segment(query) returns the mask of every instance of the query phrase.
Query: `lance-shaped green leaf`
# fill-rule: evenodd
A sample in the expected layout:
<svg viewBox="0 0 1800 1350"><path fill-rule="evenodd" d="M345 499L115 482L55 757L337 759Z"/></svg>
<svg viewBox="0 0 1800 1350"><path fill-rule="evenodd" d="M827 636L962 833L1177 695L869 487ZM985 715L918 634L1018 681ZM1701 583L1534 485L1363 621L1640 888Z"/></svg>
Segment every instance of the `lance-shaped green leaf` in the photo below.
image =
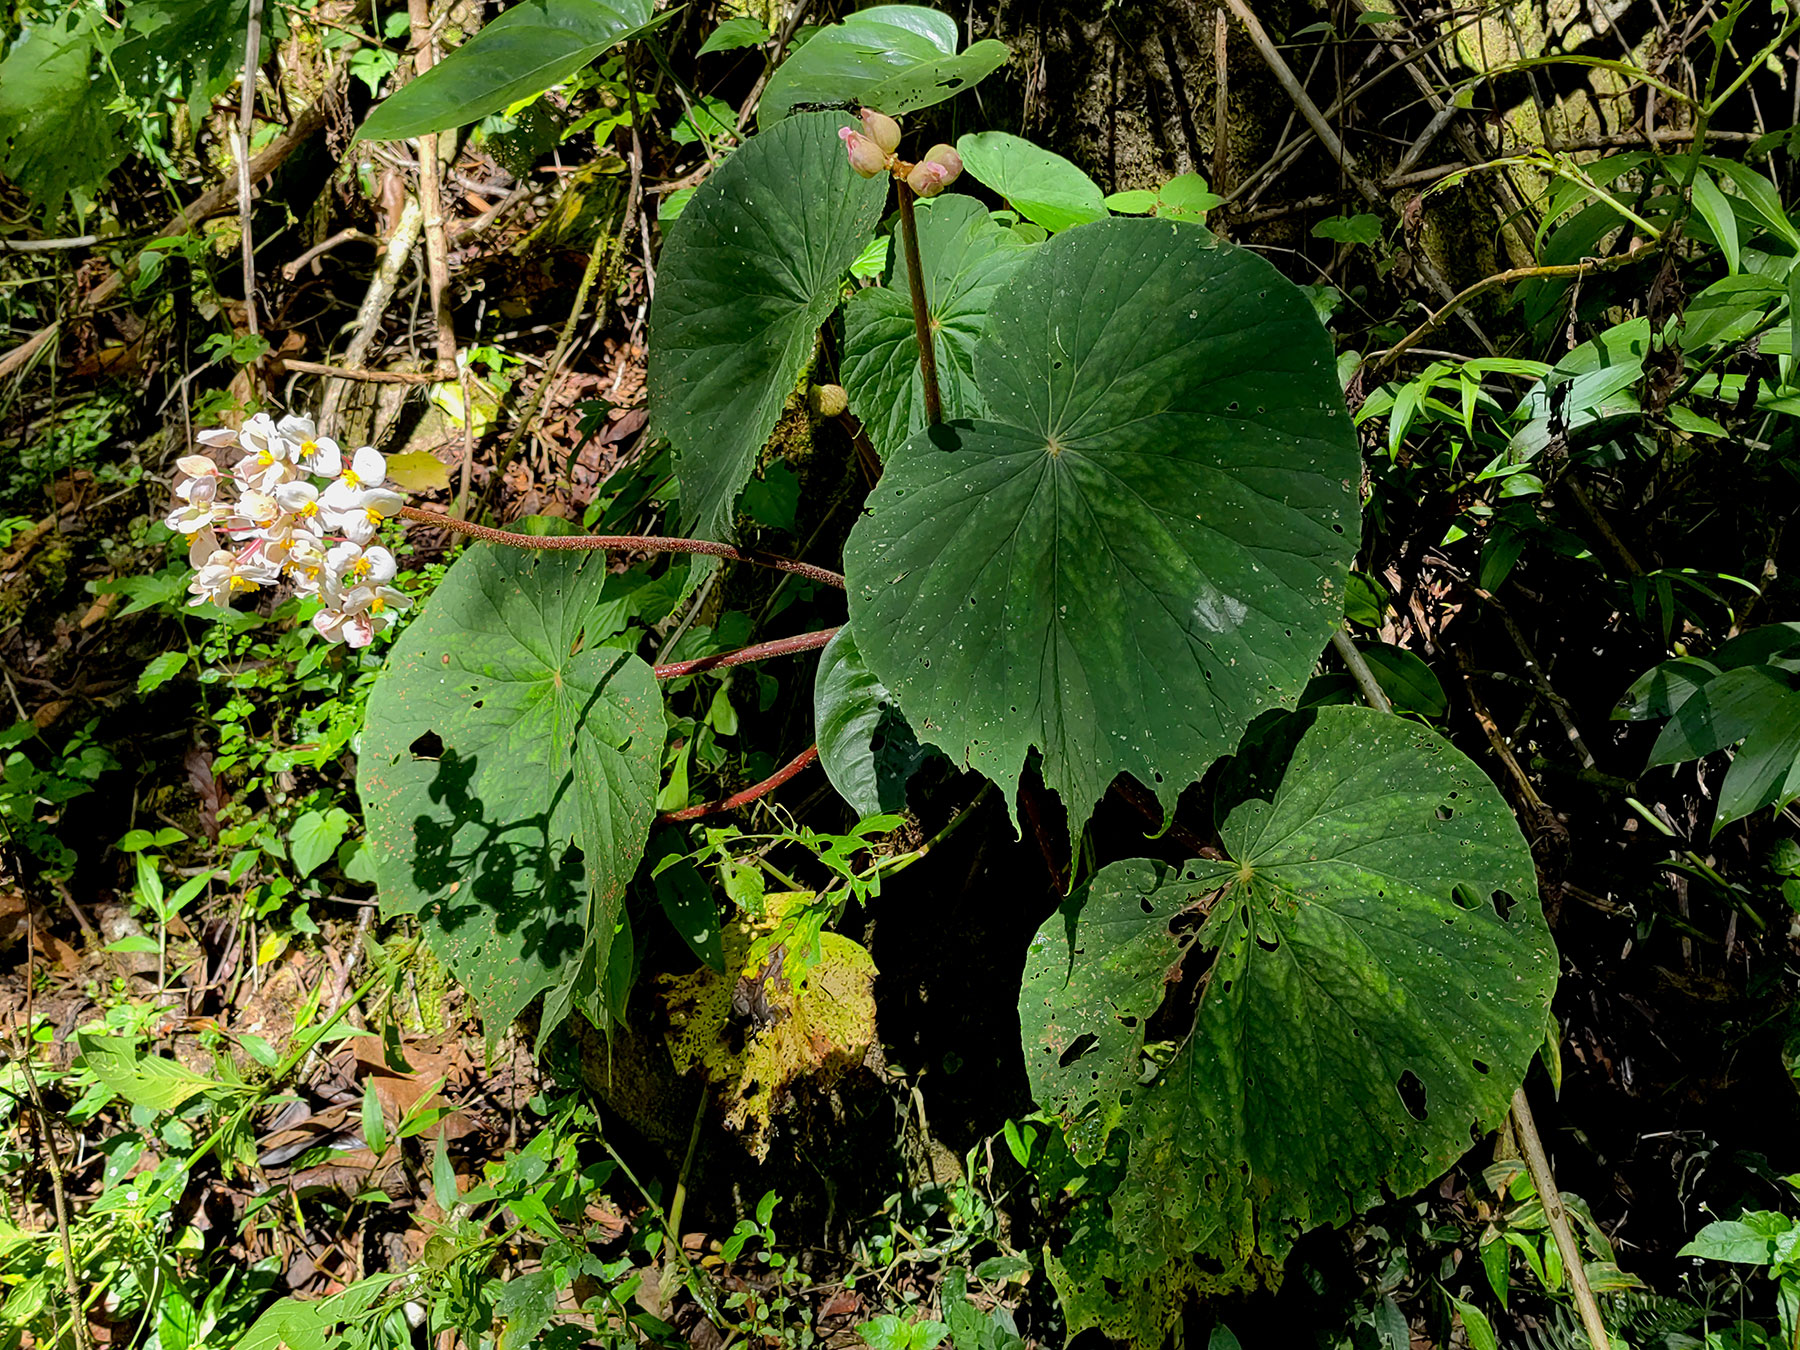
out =
<svg viewBox="0 0 1800 1350"><path fill-rule="evenodd" d="M866 668L848 626L843 627L823 650L815 682L815 732L822 766L836 791L863 817L905 809L907 782L927 756L889 693Z"/></svg>
<svg viewBox="0 0 1800 1350"><path fill-rule="evenodd" d="M1267 708L1294 703L1342 610L1345 578L1358 535L1358 452L1335 377L1331 344L1306 297L1260 258L1178 222L1119 219L1070 232L1032 250L997 295L975 355L975 379L993 420L954 423L914 436L895 453L846 546L851 620L867 665L895 696L918 735L1012 791L1033 746L1077 833L1115 776L1130 772L1169 804Z"/></svg>
<svg viewBox="0 0 1800 1350"><path fill-rule="evenodd" d="M766 128L789 116L797 105L862 105L896 117L943 102L1004 65L1010 53L1003 42L987 38L958 53L955 20L935 10L909 5L879 5L859 11L815 34L776 69L758 105L759 125Z"/></svg>
<svg viewBox="0 0 1800 1350"><path fill-rule="evenodd" d="M654 426L675 446L683 528L717 540L731 538L734 504L812 353L816 332L838 303L842 280L877 226L889 187L885 175L863 180L850 167L837 131L853 121L835 112L795 116L749 140L705 180L671 229L659 263L659 283L651 314L648 386Z"/></svg>
<svg viewBox="0 0 1800 1350"><path fill-rule="evenodd" d="M973 375L973 355L995 293L1029 248L1017 233L994 223L985 205L965 195L953 194L919 202L916 210L928 308L932 319L939 386L947 418L977 418L987 414ZM926 423L909 277L903 249L894 249L897 257L885 285L858 290L846 308L842 378L853 409L883 460Z"/></svg>
<svg viewBox="0 0 1800 1350"><path fill-rule="evenodd" d="M605 557L586 553L525 553L480 546L458 560L398 643L369 701L357 782L385 913L417 912L431 946L496 1026L504 1025L538 994L571 982L585 966L590 983L606 971L627 885L644 850L658 785L664 724L660 695L648 664L610 640L622 632L628 601L609 603ZM576 989L575 1002L590 1010L602 1007L595 989Z"/></svg>
<svg viewBox="0 0 1800 1350"><path fill-rule="evenodd" d="M1020 999L1025 1056L1036 1100L1068 1122L1070 1145L1084 1161L1102 1157L1115 1130L1130 1142L1125 1175L1110 1200L1121 1275L1142 1280L1184 1256L1247 1282L1253 1268L1276 1269L1298 1234L1344 1220L1387 1193L1404 1193L1429 1182L1501 1118L1542 1037L1558 965L1538 901L1531 853L1497 790L1470 761L1429 729L1366 708L1330 707L1285 718L1229 766L1220 790L1225 861L1194 861L1180 874L1145 860L1112 864L1077 892L1033 940ZM1158 1056L1148 1028L1176 1039Z"/></svg>
<svg viewBox="0 0 1800 1350"><path fill-rule="evenodd" d="M371 113L357 133L362 140L388 140L413 137L463 126L540 93L577 72L612 47L654 25L650 0L519 0L428 71L393 94Z"/></svg>

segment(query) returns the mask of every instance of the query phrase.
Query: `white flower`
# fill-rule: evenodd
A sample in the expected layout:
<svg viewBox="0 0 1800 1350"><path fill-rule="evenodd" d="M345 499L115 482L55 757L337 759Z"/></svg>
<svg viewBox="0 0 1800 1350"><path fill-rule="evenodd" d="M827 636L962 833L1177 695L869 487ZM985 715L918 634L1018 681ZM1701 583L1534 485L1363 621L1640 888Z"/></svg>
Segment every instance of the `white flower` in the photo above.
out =
<svg viewBox="0 0 1800 1350"><path fill-rule="evenodd" d="M342 472L342 457L340 448L332 438L318 436L316 424L311 418L291 415L283 417L277 425L277 430L294 448L292 460L304 473L320 477L335 478Z"/></svg>
<svg viewBox="0 0 1800 1350"><path fill-rule="evenodd" d="M210 531L212 526L229 516L229 508L218 505L211 501L191 502L178 499L175 506L163 520L170 529L189 535Z"/></svg>
<svg viewBox="0 0 1800 1350"><path fill-rule="evenodd" d="M288 513L315 530L322 529L321 509L318 489L304 480L281 484L274 492L274 498L281 510Z"/></svg>
<svg viewBox="0 0 1800 1350"><path fill-rule="evenodd" d="M391 587L377 585L356 587L335 597L328 596L326 605L314 615L312 622L316 630L329 641L343 643L353 648L367 647L377 635L392 627L397 622L400 612L411 605L411 598Z"/></svg>
<svg viewBox="0 0 1800 1350"><path fill-rule="evenodd" d="M189 602L191 606L205 603L228 604L235 596L274 582L278 575L277 570L255 552L253 546L240 555L224 549L216 550L197 571L188 591L196 597Z"/></svg>
<svg viewBox="0 0 1800 1350"><path fill-rule="evenodd" d="M351 488L371 489L380 487L385 481L385 458L370 446L364 446L355 451L349 466L343 469L341 480Z"/></svg>
<svg viewBox="0 0 1800 1350"><path fill-rule="evenodd" d="M237 512L227 520L227 529L239 533L251 532L271 526L282 513L274 496L265 492L253 490L241 493L237 506Z"/></svg>
<svg viewBox="0 0 1800 1350"><path fill-rule="evenodd" d="M359 488L348 483L351 476L348 472L328 487L320 498L321 511L330 527L340 531L352 542L362 544L373 538L382 522L398 513L405 500L399 494L384 488Z"/></svg>
<svg viewBox="0 0 1800 1350"><path fill-rule="evenodd" d="M176 500L166 522L190 536L189 560L195 571L192 604L227 603L236 595L287 579L298 593L324 602L312 623L327 639L361 648L392 626L411 600L388 584L398 572L390 551L371 542L383 521L400 512L405 498L386 486L386 459L370 446L358 448L347 465L338 443L319 435L313 419L291 415L279 420L259 413L237 431L216 427L197 433L197 442L218 454L190 454L177 460ZM226 473L219 465L228 446L241 451ZM312 479L331 479L322 490Z"/></svg>
<svg viewBox="0 0 1800 1350"><path fill-rule="evenodd" d="M221 551L221 545L217 535L212 529L208 528L200 531L191 538L189 548L189 565L197 570L206 564L215 552Z"/></svg>
<svg viewBox="0 0 1800 1350"><path fill-rule="evenodd" d="M301 441L299 447L305 472L318 477L335 478L342 472L343 464L340 446L333 440L325 436Z"/></svg>
<svg viewBox="0 0 1800 1350"><path fill-rule="evenodd" d="M327 563L327 552L318 538L311 535L297 533L287 547L283 563L283 572L293 580L296 590L303 594L324 594L330 581Z"/></svg>
<svg viewBox="0 0 1800 1350"><path fill-rule="evenodd" d="M327 555L327 569L336 584L352 587L367 586L383 587L394 578L397 568L393 555L381 546L367 546L354 542L346 542L331 549Z"/></svg>

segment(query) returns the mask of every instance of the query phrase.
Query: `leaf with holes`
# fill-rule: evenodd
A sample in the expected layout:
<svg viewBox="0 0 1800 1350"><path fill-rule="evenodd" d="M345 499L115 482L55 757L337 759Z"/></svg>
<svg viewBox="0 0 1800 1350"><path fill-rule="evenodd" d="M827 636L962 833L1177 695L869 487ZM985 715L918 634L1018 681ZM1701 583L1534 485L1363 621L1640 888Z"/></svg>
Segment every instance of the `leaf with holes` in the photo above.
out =
<svg viewBox="0 0 1800 1350"><path fill-rule="evenodd" d="M1077 833L1120 772L1154 786L1166 807L1268 707L1292 705L1341 615L1346 575L1358 535L1358 451L1334 372L1331 344L1306 297L1260 258L1180 223L1120 218L1069 232L1031 250L996 296L972 364L992 420L950 423L913 437L896 451L846 545L850 619L869 670L894 694L918 736L1012 790L1033 746Z"/></svg>
<svg viewBox="0 0 1800 1350"><path fill-rule="evenodd" d="M946 416L975 418L987 413L973 378L972 360L994 294L1030 248L1018 234L995 223L986 207L971 197L956 193L920 202L917 208L920 253L925 266L925 287L933 328L939 385ZM842 377L852 407L883 460L926 424L916 328L903 249L885 285L858 290L846 308Z"/></svg>
<svg viewBox="0 0 1800 1350"><path fill-rule="evenodd" d="M889 190L885 176L865 180L852 172L836 132L853 121L836 113L798 115L751 139L711 174L690 199L664 245L652 313L648 385L654 427L675 445L683 528L713 539L731 539L735 502L812 353L817 331L838 303L842 281L876 227Z"/></svg>
<svg viewBox="0 0 1800 1350"><path fill-rule="evenodd" d="M1110 1198L1122 1281L1140 1282L1187 1257L1242 1283L1279 1266L1294 1240L1309 1228L1342 1222L1387 1194L1405 1194L1437 1176L1502 1116L1543 1035L1558 966L1539 905L1531 854L1498 791L1469 760L1426 727L1359 707L1328 707L1259 724L1253 743L1225 767L1218 795L1226 860L1191 862L1181 874L1145 860L1113 863L1077 892L1033 940L1019 1003L1028 1071L1038 1104L1065 1119L1070 1146L1084 1162L1099 1159L1120 1132L1129 1143L1125 1176ZM1113 1297L1104 1289L1075 1288L1074 1299Z"/></svg>
<svg viewBox="0 0 1800 1350"><path fill-rule="evenodd" d="M358 782L384 913L418 913L431 946L498 1029L538 994L584 980L573 992L578 1006L600 1024L607 1016L598 987L624 916L623 895L645 847L657 789L665 725L660 696L649 665L617 644L631 600L608 595L606 557L586 552L524 553L478 545L459 559L399 641L369 701Z"/></svg>
<svg viewBox="0 0 1800 1350"><path fill-rule="evenodd" d="M878 5L857 12L819 31L775 69L758 105L759 126L767 128L787 117L800 105L863 105L895 117L941 103L1000 68L1010 55L1006 45L995 39L983 39L958 53L955 20L934 10L912 5Z"/></svg>
<svg viewBox="0 0 1800 1350"><path fill-rule="evenodd" d="M815 725L821 763L834 788L861 817L905 809L907 782L927 756L889 694L863 662L847 625L829 642L822 653L815 684Z"/></svg>

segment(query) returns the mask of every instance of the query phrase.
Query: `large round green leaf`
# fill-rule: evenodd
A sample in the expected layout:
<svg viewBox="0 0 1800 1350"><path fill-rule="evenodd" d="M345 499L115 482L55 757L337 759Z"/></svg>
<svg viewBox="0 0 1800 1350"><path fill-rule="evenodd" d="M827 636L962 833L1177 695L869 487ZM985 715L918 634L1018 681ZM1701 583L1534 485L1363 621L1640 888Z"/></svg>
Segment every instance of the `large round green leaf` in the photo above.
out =
<svg viewBox="0 0 1800 1350"><path fill-rule="evenodd" d="M975 380L994 420L952 423L913 437L895 453L846 546L850 614L866 663L896 697L919 735L1012 790L1031 747L1042 751L1044 779L1063 797L1076 832L1116 775L1128 771L1170 803L1267 707L1292 704L1341 614L1344 582L1358 534L1358 453L1334 373L1331 345L1305 296L1259 258L1183 223L1121 219L1073 230L1032 250L997 295L974 360Z"/></svg>
<svg viewBox="0 0 1800 1350"><path fill-rule="evenodd" d="M1077 1155L1099 1159L1116 1130L1130 1141L1125 1175L1110 1200L1121 1277L1140 1280L1188 1255L1241 1281L1278 1265L1299 1233L1343 1220L1387 1193L1405 1193L1430 1181L1502 1117L1543 1035L1558 965L1538 901L1532 856L1498 791L1472 763L1428 728L1359 707L1329 707L1290 716L1224 774L1226 861L1194 861L1181 874L1145 860L1112 864L1077 892L1033 940L1019 1003L1027 1067L1039 1105L1064 1116ZM1163 1070L1146 1084L1146 1032L1179 1039ZM1193 990L1192 1028L1162 1005L1173 987ZM1107 1299L1107 1291L1079 1289L1076 1298Z"/></svg>
<svg viewBox="0 0 1800 1350"><path fill-rule="evenodd" d="M356 133L363 140L401 139L464 126L539 93L564 80L615 45L655 25L648 0L520 0L434 66L393 94L373 111Z"/></svg>
<svg viewBox="0 0 1800 1350"><path fill-rule="evenodd" d="M985 205L966 195L954 194L921 201L916 208L928 308L932 319L940 389L946 417L975 418L986 414L973 374L973 355L995 293L1030 247L1018 234L995 223ZM898 255L886 285L858 290L846 308L842 378L854 411L883 460L926 424L917 337L904 250L896 249Z"/></svg>
<svg viewBox="0 0 1800 1350"><path fill-rule="evenodd" d="M983 39L958 54L956 22L944 13L914 5L875 5L817 32L775 70L758 104L759 125L766 128L789 116L797 105L861 104L895 117L945 101L1004 65L1010 54L1006 45L995 39Z"/></svg>
<svg viewBox="0 0 1800 1350"><path fill-rule="evenodd" d="M458 560L397 644L369 702L357 779L384 913L417 912L429 943L494 1024L510 1020L538 994L605 973L627 886L644 850L658 785L665 724L660 695L650 666L615 643L628 606L607 601L605 556L582 553L523 553L478 545ZM573 989L578 1006L596 1009L599 990Z"/></svg>
<svg viewBox="0 0 1800 1350"><path fill-rule="evenodd" d="M683 527L711 539L731 538L734 503L812 352L816 332L838 303L843 278L877 226L889 190L886 177L862 179L850 167L837 131L853 121L833 112L795 116L751 139L706 179L672 227L659 262L659 282L650 318L649 396L655 427L675 446Z"/></svg>

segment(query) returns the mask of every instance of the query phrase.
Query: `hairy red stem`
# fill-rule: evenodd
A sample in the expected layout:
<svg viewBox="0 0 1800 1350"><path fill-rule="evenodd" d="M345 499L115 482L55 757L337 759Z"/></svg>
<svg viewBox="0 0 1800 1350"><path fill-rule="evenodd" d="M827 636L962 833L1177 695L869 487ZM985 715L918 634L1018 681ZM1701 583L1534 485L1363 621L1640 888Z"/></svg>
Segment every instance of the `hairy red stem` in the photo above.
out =
<svg viewBox="0 0 1800 1350"><path fill-rule="evenodd" d="M657 823L674 823L688 821L740 808L772 792L799 774L818 759L818 748L815 743L768 778L725 799L659 814L656 818Z"/></svg>
<svg viewBox="0 0 1800 1350"><path fill-rule="evenodd" d="M727 667L819 648L827 644L840 629L834 627L687 661L655 666L654 673L658 680L676 679L701 671Z"/></svg>
<svg viewBox="0 0 1800 1350"><path fill-rule="evenodd" d="M654 536L605 536L583 535L540 536L505 531L409 506L400 508L401 518L443 528L488 542L533 550L637 551L641 552L700 554L736 560L791 573L840 590L846 588L843 575L799 560L702 539Z"/></svg>

